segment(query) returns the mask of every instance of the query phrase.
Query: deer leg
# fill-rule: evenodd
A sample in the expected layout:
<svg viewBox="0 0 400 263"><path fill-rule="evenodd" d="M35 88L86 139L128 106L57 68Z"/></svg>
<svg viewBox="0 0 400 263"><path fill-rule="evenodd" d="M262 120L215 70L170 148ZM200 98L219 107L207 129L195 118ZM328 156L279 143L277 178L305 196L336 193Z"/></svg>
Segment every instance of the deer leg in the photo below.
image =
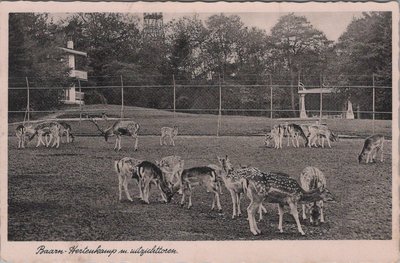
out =
<svg viewBox="0 0 400 263"><path fill-rule="evenodd" d="M175 147L174 138L175 137L171 137L173 147L174 145Z"/></svg>
<svg viewBox="0 0 400 263"><path fill-rule="evenodd" d="M324 204L323 206L323 202L321 199L320 204L320 216L321 220L320 220L322 223L325 222L324 217L323 208Z"/></svg>
<svg viewBox="0 0 400 263"><path fill-rule="evenodd" d="M233 210L232 219L234 219L236 215L236 208L237 204L235 203L237 203L236 194L233 190L230 190L231 197L233 206Z"/></svg>
<svg viewBox="0 0 400 263"><path fill-rule="evenodd" d="M240 193L235 193L236 202L237 208L237 216L241 216L241 206L240 197Z"/></svg>
<svg viewBox="0 0 400 263"><path fill-rule="evenodd" d="M283 211L284 206L280 204L278 204L278 209L279 219L278 228L281 234L282 232L283 234L283 229L282 227L283 221L284 209Z"/></svg>
<svg viewBox="0 0 400 263"><path fill-rule="evenodd" d="M164 145L163 144L163 136L161 136L160 139L160 146Z"/></svg>
<svg viewBox="0 0 400 263"><path fill-rule="evenodd" d="M291 202L289 202L289 206L291 211L291 213L295 220L298 228L298 231L303 235L305 235L304 231L303 231L300 223L297 209L297 205L295 203Z"/></svg>
<svg viewBox="0 0 400 263"><path fill-rule="evenodd" d="M381 160L379 161L383 162L384 161L383 158L383 142L380 148L381 154Z"/></svg>
<svg viewBox="0 0 400 263"><path fill-rule="evenodd" d="M306 214L306 205L304 204L302 204L302 217L304 221L307 217Z"/></svg>
<svg viewBox="0 0 400 263"><path fill-rule="evenodd" d="M125 191L127 198L129 201L133 201L133 200L130 195L128 189L128 183L127 178L125 175L123 182L124 191Z"/></svg>
<svg viewBox="0 0 400 263"><path fill-rule="evenodd" d="M247 209L248 214L249 218L250 228L251 232L255 235L261 234L261 230L258 228L257 223L255 217L256 212L257 214L257 209L258 209L262 200L257 199L259 198L254 198Z"/></svg>
<svg viewBox="0 0 400 263"><path fill-rule="evenodd" d="M122 199L122 188L123 182L121 181L123 181L121 177L121 175L118 176L119 184L119 201L123 200Z"/></svg>
<svg viewBox="0 0 400 263"><path fill-rule="evenodd" d="M138 145L138 137L136 134L134 137L135 140L134 151L137 151Z"/></svg>
<svg viewBox="0 0 400 263"><path fill-rule="evenodd" d="M222 212L222 208L220 203L220 199L217 187L214 191L214 195L216 199L217 204L218 212Z"/></svg>

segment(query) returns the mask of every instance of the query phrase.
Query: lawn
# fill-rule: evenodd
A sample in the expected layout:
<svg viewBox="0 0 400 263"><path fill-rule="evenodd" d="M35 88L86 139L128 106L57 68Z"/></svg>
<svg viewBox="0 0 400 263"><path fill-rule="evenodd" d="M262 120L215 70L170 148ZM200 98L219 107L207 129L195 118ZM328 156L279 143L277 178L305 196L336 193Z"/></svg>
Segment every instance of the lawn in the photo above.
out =
<svg viewBox="0 0 400 263"><path fill-rule="evenodd" d="M74 143L61 145L59 149L41 147L35 148L33 142L25 149L18 150L16 137L9 137L8 168L8 240L13 241L70 241L99 240L108 241L141 240L267 240L324 239L333 240L356 239L391 239L392 228L392 178L391 141L385 142L385 163L359 164L355 161L364 141L357 139L345 139L333 144L332 148L284 148L279 150L263 147L263 137L237 137L177 136L176 147L160 146L158 136L142 136L139 140L139 152L132 152L133 140L123 137L121 152L113 152L114 139L106 143L101 137L77 137ZM267 204L268 213L258 226L264 233L256 237L251 234L246 217L247 197L242 197L242 218L231 219L232 207L230 195L224 187L221 199L223 212L210 211L212 196L200 187L194 187L193 206L191 210L179 206L180 197L178 193L169 205L159 202L159 189L153 188L149 206L138 201L138 188L133 182L128 186L135 201L118 201L118 180L113 169L113 161L127 156L154 161L171 154L180 155L185 161L185 167L190 167L217 163L217 155L228 154L234 165L251 165L266 171L279 171L287 173L298 180L301 171L307 166L316 166L326 175L328 188L335 196L338 202L326 204L326 223L316 227L302 221L305 237L298 233L293 218L287 213L284 218L284 234L279 233L277 207ZM249 130L256 135L266 127L256 121L261 118L250 118L244 123L236 124L235 133ZM192 126L201 127L204 133L213 129L201 126L201 121L191 119L182 130L189 132L195 130ZM137 116L143 123L143 132L152 133L152 128L146 124L146 117ZM259 130L248 127L250 123L258 124ZM168 122L160 117L164 122L153 125L158 127ZM152 123L157 119L149 117ZM226 131L232 128L226 124Z"/></svg>
<svg viewBox="0 0 400 263"><path fill-rule="evenodd" d="M177 125L179 128L179 135L217 135L218 116L211 114L201 114L179 113L174 114L173 112L160 110L132 107L125 107L125 113L124 117L131 119L139 123L141 127L139 133L142 135L159 135L161 127ZM256 117L229 115L223 115L221 119L221 123L219 135L234 136L246 136L261 135L271 130L272 126L285 121L299 123L314 123L316 120L289 120L271 119L267 117ZM328 119L323 121L331 129L336 133L340 135L357 136L364 138L373 134L373 121L358 119L354 120L340 119ZM75 134L87 136L99 134L96 127L90 122L85 119L79 120L79 112L62 110L56 113L41 117L41 119L54 118L74 118L69 121ZM116 105L87 105L83 107L83 115L88 114L100 116L103 111L110 117L120 116L120 106ZM380 133L384 135L388 138L391 138L391 120L375 120L375 133ZM114 122L112 119L107 121L99 121L100 126L105 128L111 126ZM13 136L16 124L9 124L9 134Z"/></svg>

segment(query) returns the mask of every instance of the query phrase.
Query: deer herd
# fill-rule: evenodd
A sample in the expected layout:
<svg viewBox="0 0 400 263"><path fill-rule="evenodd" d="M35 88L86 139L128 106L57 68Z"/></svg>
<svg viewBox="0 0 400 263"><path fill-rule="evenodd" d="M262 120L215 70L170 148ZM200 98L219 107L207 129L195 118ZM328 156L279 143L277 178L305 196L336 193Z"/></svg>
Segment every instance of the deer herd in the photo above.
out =
<svg viewBox="0 0 400 263"><path fill-rule="evenodd" d="M284 207L287 206L296 223L298 231L301 235L305 235L300 222L297 205L302 204L302 219L316 225L325 222L324 209L324 202L335 202L335 198L328 189L326 179L323 173L317 167L306 167L300 174L300 183L288 175L280 172L263 171L256 167L242 167L234 168L228 156L217 158L218 163L184 169L185 162L180 156L172 155L155 162L127 157L115 161L113 165L119 181L119 198L121 202L123 190L128 201L133 201L128 188L128 183L132 180L137 183L139 191L139 198L149 205L151 185L155 185L160 191L161 199L168 204L176 193L182 195L180 203L184 207L187 199L187 209L193 208L192 193L198 186L212 195L211 209L222 210L220 195L222 191L222 184L230 192L232 203L232 219L236 218L241 216L241 198L246 195L250 203L247 208L247 218L251 232L255 235L262 234L257 225L256 214L259 213L259 221L266 210L264 203L277 204L279 218L278 231L283 232L283 221ZM277 149L282 149L283 138L287 136L287 147L291 146L298 148L302 139L304 147L324 147L324 140L331 148L331 142L339 141L337 135L325 125L317 124L308 124L282 123L274 126L265 136L265 145ZM19 125L16 129L16 135L18 139L18 148L25 148L26 143L31 141L37 136L36 148L41 145L54 147L58 148L65 135L67 144L74 141L71 127L67 122L47 121L32 125ZM106 141L112 136L116 137L114 150L121 150L121 136L128 136L134 139L134 151L138 150L138 133L141 125L133 121L119 120L106 129L101 128L95 119L89 118ZM372 135L365 140L362 150L358 156L359 163L366 157L365 163L374 162L376 155L381 152L381 162L383 162L383 153L384 135ZM160 145L168 145L175 146L175 138L178 134L178 127L161 127Z"/></svg>

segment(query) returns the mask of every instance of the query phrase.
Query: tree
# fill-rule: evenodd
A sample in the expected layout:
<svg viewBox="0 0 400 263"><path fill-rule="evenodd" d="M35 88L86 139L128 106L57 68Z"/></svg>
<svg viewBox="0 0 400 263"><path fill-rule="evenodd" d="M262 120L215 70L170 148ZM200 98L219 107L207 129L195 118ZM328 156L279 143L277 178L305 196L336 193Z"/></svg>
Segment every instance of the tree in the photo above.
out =
<svg viewBox="0 0 400 263"><path fill-rule="evenodd" d="M297 76L305 71L308 75L315 75L314 79L319 79L318 75L321 75L326 68L326 63L324 55L332 44L326 37L324 33L314 28L306 18L302 16L297 16L292 13L281 17L271 31L271 35L269 38L269 43L272 47L271 58L276 66L273 70L277 73L289 74L290 85L295 86ZM291 107L294 115L297 107L295 98L295 92L296 88L290 88Z"/></svg>
<svg viewBox="0 0 400 263"><path fill-rule="evenodd" d="M392 18L390 12L369 12L364 14L361 18L354 19L349 25L346 30L340 37L336 46L337 54L337 59L333 67L340 78L342 85L355 85L359 84L368 85L372 85L372 74L376 74L376 85L391 86L392 82ZM342 89L342 96L349 97L364 110L372 110L372 89ZM391 111L392 93L392 89L376 89L376 110L381 111Z"/></svg>
<svg viewBox="0 0 400 263"><path fill-rule="evenodd" d="M47 14L21 13L11 13L9 23L9 83L10 87L26 87L25 77L28 77L29 84L32 89L30 99L30 107L34 110L43 110L50 109L60 104L63 92L59 87L64 87L69 84L68 71L68 65L61 62L63 57L62 51L58 47L62 46L62 39L59 27L49 18ZM25 110L27 103L26 90L15 90L11 89L9 93L9 110ZM48 87L48 89L34 89L38 87Z"/></svg>

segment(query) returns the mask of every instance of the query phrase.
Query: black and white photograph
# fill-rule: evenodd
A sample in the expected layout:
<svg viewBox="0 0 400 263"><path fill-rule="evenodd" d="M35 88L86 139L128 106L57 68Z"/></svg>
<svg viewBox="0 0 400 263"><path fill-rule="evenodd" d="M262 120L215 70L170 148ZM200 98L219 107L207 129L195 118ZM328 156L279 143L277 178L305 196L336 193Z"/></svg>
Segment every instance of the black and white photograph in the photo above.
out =
<svg viewBox="0 0 400 263"><path fill-rule="evenodd" d="M213 253L219 256L231 253L224 261L259 262L280 261L283 252L297 243L295 250L307 260L321 258L327 261L335 257L312 256L317 246L332 253L343 245L343 254L354 260L392 262L398 259L398 66L398 7L394 4L306 4L228 3L202 4L188 3L92 5L65 3L65 9L45 5L5 5L1 15L1 67L2 111L2 190L1 207L2 259L6 262L23 262L22 255L30 255L37 260L53 262L59 256L70 261L95 262L130 262L155 260L156 255L163 262L181 262L179 255L190 261L210 262ZM371 258L345 244L365 244L365 250L385 247ZM189 251L212 246L209 254L204 250L201 256L188 256ZM27 249L11 254L8 249L14 245L30 245ZM273 246L282 250L271 256Z"/></svg>

